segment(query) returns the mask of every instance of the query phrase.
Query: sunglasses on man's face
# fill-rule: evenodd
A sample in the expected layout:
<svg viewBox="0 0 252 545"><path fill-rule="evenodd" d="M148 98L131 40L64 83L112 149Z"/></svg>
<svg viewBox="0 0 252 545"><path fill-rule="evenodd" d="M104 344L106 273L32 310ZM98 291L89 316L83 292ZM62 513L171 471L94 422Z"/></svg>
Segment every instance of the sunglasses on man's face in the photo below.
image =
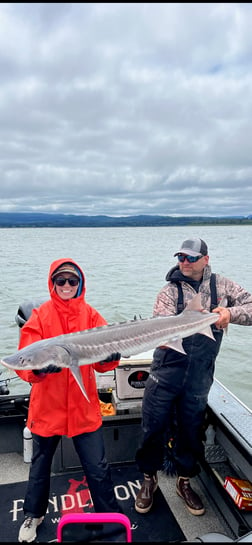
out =
<svg viewBox="0 0 252 545"><path fill-rule="evenodd" d="M193 256L181 254L178 254L178 261L182 263L186 260L185 259L190 263L194 263L196 262L203 257L202 255L198 256Z"/></svg>
<svg viewBox="0 0 252 545"><path fill-rule="evenodd" d="M77 286L79 284L79 280L78 278L73 276L73 277L66 278L62 276L58 276L54 281L54 283L58 286L62 287L63 286L68 282L71 287Z"/></svg>

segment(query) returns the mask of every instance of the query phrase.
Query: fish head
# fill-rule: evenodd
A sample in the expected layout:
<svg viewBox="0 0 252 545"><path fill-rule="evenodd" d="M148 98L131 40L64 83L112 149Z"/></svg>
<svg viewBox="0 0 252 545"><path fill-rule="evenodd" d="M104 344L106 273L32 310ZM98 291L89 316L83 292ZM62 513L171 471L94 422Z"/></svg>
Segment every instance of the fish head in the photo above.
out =
<svg viewBox="0 0 252 545"><path fill-rule="evenodd" d="M69 365L70 357L69 352L64 349L64 347L59 345L38 347L38 343L35 343L28 346L18 351L13 355L7 356L1 359L0 363L6 367L13 370L39 370L51 364L61 367L65 367Z"/></svg>

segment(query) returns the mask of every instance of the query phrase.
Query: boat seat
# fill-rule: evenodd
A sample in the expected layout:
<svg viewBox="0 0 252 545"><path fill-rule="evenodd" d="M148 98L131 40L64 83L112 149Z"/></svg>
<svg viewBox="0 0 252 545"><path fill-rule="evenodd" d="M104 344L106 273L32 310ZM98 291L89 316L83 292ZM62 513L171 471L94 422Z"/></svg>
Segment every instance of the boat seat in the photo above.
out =
<svg viewBox="0 0 252 545"><path fill-rule="evenodd" d="M41 298L30 300L26 300L22 303L19 306L17 313L15 317L15 321L21 330L22 327L26 322L30 316L32 312L33 309L38 307L39 306L44 302L45 302L45 298L39 297Z"/></svg>

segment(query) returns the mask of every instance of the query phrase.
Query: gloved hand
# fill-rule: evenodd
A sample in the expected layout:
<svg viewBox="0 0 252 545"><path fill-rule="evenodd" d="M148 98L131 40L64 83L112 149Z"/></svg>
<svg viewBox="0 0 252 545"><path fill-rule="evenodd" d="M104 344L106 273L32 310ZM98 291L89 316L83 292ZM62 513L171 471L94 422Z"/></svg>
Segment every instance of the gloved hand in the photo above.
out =
<svg viewBox="0 0 252 545"><path fill-rule="evenodd" d="M36 375L48 374L61 372L62 368L55 365L51 364L39 370L33 370L33 373Z"/></svg>
<svg viewBox="0 0 252 545"><path fill-rule="evenodd" d="M117 353L113 353L108 357L104 360L100 361L100 364L109 363L111 363L115 361L119 361L121 359L121 355L118 351Z"/></svg>

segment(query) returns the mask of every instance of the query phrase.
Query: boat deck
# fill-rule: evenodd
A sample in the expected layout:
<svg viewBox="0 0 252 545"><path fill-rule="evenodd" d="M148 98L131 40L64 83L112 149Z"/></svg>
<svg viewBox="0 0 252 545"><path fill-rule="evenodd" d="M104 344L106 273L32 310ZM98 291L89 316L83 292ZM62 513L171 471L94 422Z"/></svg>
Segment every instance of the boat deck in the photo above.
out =
<svg viewBox="0 0 252 545"><path fill-rule="evenodd" d="M196 517L189 513L180 497L175 493L175 478L171 477L159 472L158 476L160 488L169 506L173 513L185 536L188 541L192 541L196 538L210 532L217 532L224 533L232 538L232 533L228 533L228 528L221 522L206 496L203 499L206 509L206 513L202 516ZM0 484L6 484L28 480L29 468L29 464L24 463L22 454L18 453L9 453L7 454L0 454L0 465L1 469ZM202 492L200 484L196 477L191 481L195 490L202 496Z"/></svg>

